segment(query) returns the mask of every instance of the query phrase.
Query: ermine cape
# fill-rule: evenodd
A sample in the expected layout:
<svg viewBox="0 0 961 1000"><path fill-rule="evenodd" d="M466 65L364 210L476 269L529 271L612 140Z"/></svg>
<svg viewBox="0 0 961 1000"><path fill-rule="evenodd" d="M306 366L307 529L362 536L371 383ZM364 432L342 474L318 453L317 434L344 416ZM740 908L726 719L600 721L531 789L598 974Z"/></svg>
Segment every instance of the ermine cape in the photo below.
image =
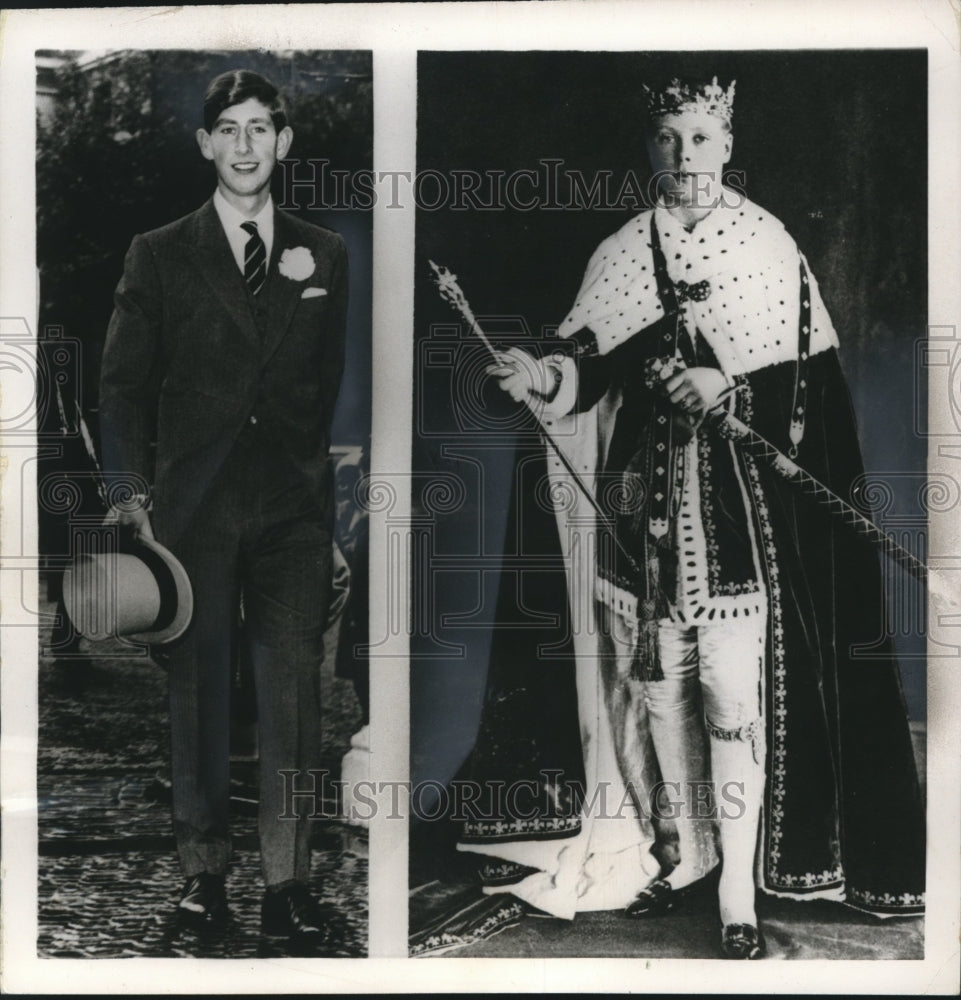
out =
<svg viewBox="0 0 961 1000"><path fill-rule="evenodd" d="M925 837L923 811L897 663L885 627L885 600L877 552L759 462L701 426L695 444L699 534L677 558L692 565L707 595L702 612L733 614L754 592L767 602L768 637L763 682L767 767L758 863L758 885L773 895L835 899L884 916L923 912ZM653 434L633 393L640 378L638 359L659 352L654 342L673 313L734 389L727 406L762 435L840 496L858 505L863 469L852 406L837 354L837 338L816 284L795 244L777 218L731 191L723 202L688 233L661 205L636 217L600 245L588 264L580 292L558 332L567 345L561 389L542 415L543 424L599 498L622 476L626 461L652 447ZM469 774L482 788L500 780L532 782L540 791L521 815L467 821L459 847L488 855L489 890L506 890L555 915L622 905L656 873L658 828L644 799L658 779L643 708L643 676L626 701L606 682L595 600L615 602L639 586L605 587L616 577L597 564L595 513L549 450L523 462L525 481L515 483L516 523L564 561L558 600L566 599L552 657L544 657L544 637L504 627L494 634L485 711ZM611 726L635 726L628 762L614 754ZM518 594L505 573L499 602L506 622ZM597 790L603 786L609 804L621 805L618 816L598 815ZM750 539L751 565L733 555L738 532ZM659 288L654 245L660 246L671 292ZM650 488L630 514L640 524L649 513ZM556 504L553 525L535 498L546 495ZM736 516L722 524L721 507Z"/></svg>

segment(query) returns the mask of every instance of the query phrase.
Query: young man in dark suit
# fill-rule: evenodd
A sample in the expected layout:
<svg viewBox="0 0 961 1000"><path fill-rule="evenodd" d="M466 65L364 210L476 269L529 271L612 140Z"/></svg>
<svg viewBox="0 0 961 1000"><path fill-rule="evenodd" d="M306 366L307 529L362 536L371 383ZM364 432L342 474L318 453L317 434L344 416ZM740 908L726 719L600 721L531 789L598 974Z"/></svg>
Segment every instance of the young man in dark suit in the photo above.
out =
<svg viewBox="0 0 961 1000"><path fill-rule="evenodd" d="M324 915L307 890L310 861L308 813L302 797L297 803L302 816L292 819L287 783L294 771L298 788L308 787L320 747L319 677L331 572L333 496L328 457L331 420L343 370L347 280L347 255L341 237L276 210L269 192L274 164L288 153L293 136L279 91L262 76L243 70L222 74L210 84L197 137L202 153L216 168L217 191L199 210L163 228L135 237L127 254L103 355L101 399L102 442L106 468L119 475L139 477L147 487L134 510L117 511L120 521L168 546L187 568L194 589L195 613L186 635L165 649L169 668L174 827L186 883L178 912L204 924L220 924L228 915L225 880L229 856L229 704L231 653L242 599L245 637L254 666L260 729L260 840L265 892L261 917L265 934L281 936L320 933Z"/></svg>

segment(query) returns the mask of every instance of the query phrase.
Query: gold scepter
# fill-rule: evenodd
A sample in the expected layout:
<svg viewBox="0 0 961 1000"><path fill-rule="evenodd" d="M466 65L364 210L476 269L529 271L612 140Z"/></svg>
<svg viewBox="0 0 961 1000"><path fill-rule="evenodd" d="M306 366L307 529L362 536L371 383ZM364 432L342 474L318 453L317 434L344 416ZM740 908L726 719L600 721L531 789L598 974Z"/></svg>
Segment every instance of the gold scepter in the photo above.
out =
<svg viewBox="0 0 961 1000"><path fill-rule="evenodd" d="M460 312L469 325L472 332L476 334L496 362L502 362L501 356L482 329L468 303L455 275L449 269L428 260L434 273L433 279L442 298ZM546 429L540 427L540 435L553 451L578 489L591 505L601 525L607 530L615 545L628 562L631 569L640 579L640 569L635 558L618 539L613 521L599 504L592 491L584 481L562 449ZM533 413L533 407L527 402L528 409Z"/></svg>
<svg viewBox="0 0 961 1000"><path fill-rule="evenodd" d="M762 459L781 478L789 482L817 503L827 508L834 518L877 545L898 564L923 581L929 579L929 566L840 497L782 453L754 430L719 406L707 414L707 421L716 431ZM447 268L438 266L431 260L430 265L434 272L434 280L442 297L461 313L496 361L501 362L500 356L478 323L454 275ZM590 503L601 522L608 530L618 548L628 559L632 568L638 572L637 563L618 540L613 523L551 435L542 428L541 435L551 447L577 486ZM939 580L938 593L946 592L943 583ZM957 597L952 597L952 603L957 603Z"/></svg>

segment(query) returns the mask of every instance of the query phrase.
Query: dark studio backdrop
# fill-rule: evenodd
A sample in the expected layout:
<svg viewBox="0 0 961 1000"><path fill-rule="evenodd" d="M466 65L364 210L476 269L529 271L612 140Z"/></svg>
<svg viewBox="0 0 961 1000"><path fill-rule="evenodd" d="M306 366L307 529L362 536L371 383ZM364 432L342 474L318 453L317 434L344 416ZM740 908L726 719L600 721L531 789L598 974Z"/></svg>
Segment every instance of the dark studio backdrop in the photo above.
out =
<svg viewBox="0 0 961 1000"><path fill-rule="evenodd" d="M200 207L212 194L217 180L212 164L201 157L194 132L203 125L203 98L208 83L222 71L250 68L273 81L287 100L294 139L288 159L295 162L295 180L311 177L306 159L328 159L330 169L369 170L372 164L372 65L370 52L356 51L171 51L37 52L37 260L39 275L39 330L43 347L39 423L42 443L53 443L51 457L39 466L41 551L56 554L64 522L62 505L45 503L44 476L89 469L77 434L74 401L79 404L96 442L100 357L124 257L134 235L167 224ZM333 428L333 446L361 445L369 435L371 399L371 212L338 206L334 199L303 184L285 195L303 219L338 231L346 240L351 268L346 367ZM71 436L63 444L54 383L59 383ZM271 189L277 205L285 200L283 167L277 167ZM93 514L101 507L82 476L85 509Z"/></svg>
<svg viewBox="0 0 961 1000"><path fill-rule="evenodd" d="M184 932L174 914L178 876L168 804L172 800L168 684L160 652L118 642L79 642L62 605L62 572L79 549L76 533L102 521L105 511L77 416L82 413L93 449L99 443L98 388L103 345L126 253L135 235L168 224L200 208L216 190L215 166L202 157L195 134L203 125L204 94L211 80L227 70L252 69L274 82L286 100L294 143L271 181L274 202L309 222L335 230L345 239L350 269L345 369L332 428L332 463L344 455L352 461L369 441L371 421L372 212L310 184L312 159L349 174L373 167L372 54L368 51L59 51L37 50L36 206L38 287L38 514L41 569L37 797L39 802L36 951L43 957L258 957L276 953L260 934L256 824L259 745L253 664L242 627L236 631L230 691L230 809L234 849L228 881L232 909L229 927L212 935ZM351 599L325 636L326 664L316 664L324 728L314 750L327 773L340 775L341 762L366 708L366 666L350 654L366 629L367 558L348 476L360 463L346 461L337 476L335 538L351 568ZM324 954L367 954L367 851L364 833L347 836L316 824L313 848L321 855L323 892L347 918L332 920Z"/></svg>
<svg viewBox="0 0 961 1000"><path fill-rule="evenodd" d="M686 72L737 80L731 170L740 171L742 191L781 220L809 260L835 325L858 419L865 465L891 489L878 514L915 532L924 521L919 499L926 462L926 441L915 429L914 413L925 409L924 371L917 372L914 349L926 332L926 53L902 50L669 54L569 52L420 53L418 65L418 173L544 171L542 160L560 160L561 184L552 197L541 180L538 206L525 209L477 208L497 202L489 179L458 206L453 183L444 201L440 181L423 182L416 231L413 502L430 534L413 563L415 626L411 642L412 781L449 781L473 746L483 697L517 444L528 440L516 405L479 375L487 359L430 281L429 258L452 269L482 323L504 345L560 323L572 303L589 257L599 242L651 203L631 204L629 199L610 209L573 207L563 171L579 171L587 180L610 171L612 202L629 170L645 183L650 173L643 140L641 81ZM893 625L911 718L925 718L924 643L915 616ZM551 612L548 602L521 588L517 600L530 620ZM448 493L447 506L423 488L432 483ZM534 187L525 183L517 189L529 201Z"/></svg>

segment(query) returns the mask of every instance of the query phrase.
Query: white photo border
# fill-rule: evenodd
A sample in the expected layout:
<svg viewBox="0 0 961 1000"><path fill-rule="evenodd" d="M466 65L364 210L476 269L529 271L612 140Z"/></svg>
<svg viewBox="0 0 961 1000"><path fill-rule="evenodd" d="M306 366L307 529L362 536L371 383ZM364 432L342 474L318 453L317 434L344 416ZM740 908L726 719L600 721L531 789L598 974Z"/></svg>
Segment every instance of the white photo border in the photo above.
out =
<svg viewBox="0 0 961 1000"><path fill-rule="evenodd" d="M690 0L678 3L560 0L554 3L359 4L7 11L0 15L0 125L4 131L0 167L0 317L4 341L25 324L36 334L34 124L34 50L87 48L368 49L374 52L375 171L414 170L418 49L676 49L927 48L929 88L929 323L955 332L961 313L961 78L956 11L950 2L772 2L761 7L746 0ZM953 659L931 658L928 675L928 886L924 960L726 963L689 960L583 959L521 960L451 958L430 962L407 959L407 821L372 820L370 840L370 958L250 960L138 959L37 959L37 636L24 609L37 603L35 495L19 495L22 468L33 456L8 436L3 447L0 553L2 735L0 739L0 802L3 808L2 987L12 993L571 991L945 993L958 992L961 813L961 676ZM380 199L374 211L374 390L372 475L409 476L413 342L414 206L391 209ZM371 760L379 781L404 781L408 771L407 636L388 622L389 603L376 594L404 594L407 562L387 558L387 513L373 513L371 634L390 636L383 655L371 660ZM930 472L951 473L961 442L952 366L932 370L929 385ZM954 512L931 516L929 550L940 558L948 591L959 592L961 536ZM28 374L7 371L0 406L0 433L23 410L33 386ZM949 643L959 622L957 604L931 599L930 636ZM401 491L389 516L401 523L410 503Z"/></svg>

